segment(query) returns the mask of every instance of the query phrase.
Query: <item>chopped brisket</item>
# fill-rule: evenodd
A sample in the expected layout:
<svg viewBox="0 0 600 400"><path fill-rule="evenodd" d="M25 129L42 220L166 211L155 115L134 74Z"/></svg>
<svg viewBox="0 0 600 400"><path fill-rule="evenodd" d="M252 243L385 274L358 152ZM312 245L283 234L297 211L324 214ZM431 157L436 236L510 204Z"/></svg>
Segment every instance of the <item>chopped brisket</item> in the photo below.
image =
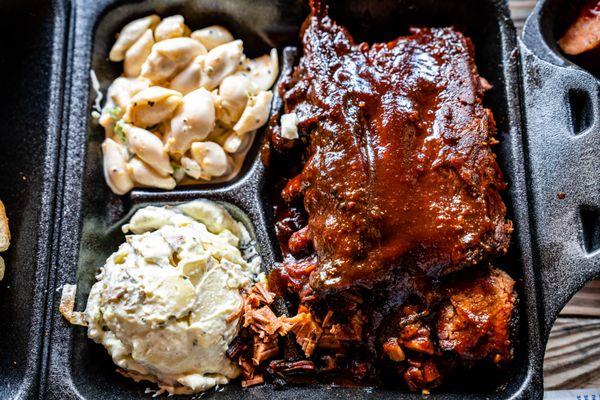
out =
<svg viewBox="0 0 600 400"><path fill-rule="evenodd" d="M496 269L491 269L487 271L477 271L468 279L463 279L452 282L446 287L447 299L441 307L437 324L437 332L439 345L442 350L454 352L464 359L477 360L489 358L495 363L507 362L512 358L512 349L510 335L510 324L516 298L513 287L515 282L503 271Z"/></svg>

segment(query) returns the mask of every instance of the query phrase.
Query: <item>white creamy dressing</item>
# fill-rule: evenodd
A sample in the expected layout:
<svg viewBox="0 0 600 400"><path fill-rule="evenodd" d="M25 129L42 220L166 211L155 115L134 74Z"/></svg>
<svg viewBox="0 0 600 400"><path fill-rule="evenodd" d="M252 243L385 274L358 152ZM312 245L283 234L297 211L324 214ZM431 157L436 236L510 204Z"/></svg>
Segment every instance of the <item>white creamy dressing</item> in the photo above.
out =
<svg viewBox="0 0 600 400"><path fill-rule="evenodd" d="M194 393L228 382L239 375L238 367L226 357L226 350L237 333L239 316L242 305L241 290L264 278L260 270L259 256L247 261L242 252L244 248L253 247L248 233L242 224L234 220L222 206L206 200L200 200L174 207L147 207L137 212L123 230L131 233L117 251L111 255L97 277L98 281L91 289L85 314L89 325L88 336L106 348L116 364L136 380L149 380L158 383L159 387L172 393Z"/></svg>

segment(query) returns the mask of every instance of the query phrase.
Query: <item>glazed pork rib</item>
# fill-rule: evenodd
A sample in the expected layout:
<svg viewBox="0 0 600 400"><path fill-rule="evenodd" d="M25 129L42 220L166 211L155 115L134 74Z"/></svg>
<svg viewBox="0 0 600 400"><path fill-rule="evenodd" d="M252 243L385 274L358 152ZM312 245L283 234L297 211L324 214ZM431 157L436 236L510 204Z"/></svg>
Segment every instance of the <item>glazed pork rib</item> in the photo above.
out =
<svg viewBox="0 0 600 400"><path fill-rule="evenodd" d="M489 84L477 74L471 41L453 28L420 28L387 44L355 44L348 32L330 19L322 2L315 0L303 32L303 54L296 68L279 86L285 114L296 114L299 139L283 138L278 117L272 118L269 135L270 162L280 181L274 192L276 230L285 260L271 272L267 288L258 285L245 298L242 334L229 355L241 364L246 385L262 382L265 374L276 382L291 383L311 379L369 385L398 385L400 375L410 390L432 389L458 370L480 364L504 366L513 358L511 329L516 301L514 282L507 273L486 264L489 258L506 253L513 229L498 191L506 187L491 147L495 130L493 115L482 104L483 91ZM290 304L291 315L277 315L275 305L278 296ZM285 346L278 347L282 335Z"/></svg>
<svg viewBox="0 0 600 400"><path fill-rule="evenodd" d="M404 265L416 265L428 275L439 276L478 263L489 256L504 253L509 245L511 224L505 217L505 207L497 191L506 187L491 147L496 127L491 112L482 105L483 85L474 63L471 42L453 28L429 29L413 29L411 35L384 44L355 44L346 30L333 22L325 13L323 6L316 4L303 36L304 53L292 77L284 86L285 113L295 113L299 120L298 127L307 142L305 163L301 172L289 181L282 194L283 201L291 204L301 198L308 216L307 227L291 237L294 244L300 235L306 236L314 247L319 261L317 269L311 274L311 285L316 290L344 289L357 284L370 286Z"/></svg>

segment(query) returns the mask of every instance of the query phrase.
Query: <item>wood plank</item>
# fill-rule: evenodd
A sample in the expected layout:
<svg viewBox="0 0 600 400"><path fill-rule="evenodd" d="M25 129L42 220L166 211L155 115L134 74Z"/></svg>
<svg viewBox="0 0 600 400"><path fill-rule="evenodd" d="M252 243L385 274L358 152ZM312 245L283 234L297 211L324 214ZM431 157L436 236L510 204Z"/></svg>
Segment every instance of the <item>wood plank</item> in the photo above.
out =
<svg viewBox="0 0 600 400"><path fill-rule="evenodd" d="M592 388L600 388L600 281L591 281L582 290L575 295L562 311L551 331L546 351L544 363L544 382L545 390Z"/></svg>
<svg viewBox="0 0 600 400"><path fill-rule="evenodd" d="M521 34L524 23L531 11L534 7L536 3L536 0L512 0L508 2L512 18L516 28L519 35Z"/></svg>
<svg viewBox="0 0 600 400"><path fill-rule="evenodd" d="M598 281L593 281L589 283L579 292L574 296L561 312L561 316L577 316L596 317L600 317L600 280Z"/></svg>
<svg viewBox="0 0 600 400"><path fill-rule="evenodd" d="M582 290L575 295L562 311L551 331L546 351L544 363L544 382L545 390L600 388L600 281L591 281Z"/></svg>
<svg viewBox="0 0 600 400"><path fill-rule="evenodd" d="M577 318L560 316L556 322L550 334L544 362L544 385L546 390L568 389L575 388L595 388L600 387L600 318Z"/></svg>

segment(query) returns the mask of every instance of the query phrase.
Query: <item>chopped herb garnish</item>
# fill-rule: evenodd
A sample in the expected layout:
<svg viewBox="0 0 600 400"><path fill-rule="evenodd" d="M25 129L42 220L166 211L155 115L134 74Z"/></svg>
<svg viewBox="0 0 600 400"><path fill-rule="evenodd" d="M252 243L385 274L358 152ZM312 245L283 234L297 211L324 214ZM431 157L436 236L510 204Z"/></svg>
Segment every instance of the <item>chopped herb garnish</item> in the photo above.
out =
<svg viewBox="0 0 600 400"><path fill-rule="evenodd" d="M114 132L122 144L126 144L126 135L124 129L125 122L121 119L117 123L114 129Z"/></svg>
<svg viewBox="0 0 600 400"><path fill-rule="evenodd" d="M117 121L121 118L123 114L123 110L120 107L116 106L107 110L107 112L113 121Z"/></svg>

